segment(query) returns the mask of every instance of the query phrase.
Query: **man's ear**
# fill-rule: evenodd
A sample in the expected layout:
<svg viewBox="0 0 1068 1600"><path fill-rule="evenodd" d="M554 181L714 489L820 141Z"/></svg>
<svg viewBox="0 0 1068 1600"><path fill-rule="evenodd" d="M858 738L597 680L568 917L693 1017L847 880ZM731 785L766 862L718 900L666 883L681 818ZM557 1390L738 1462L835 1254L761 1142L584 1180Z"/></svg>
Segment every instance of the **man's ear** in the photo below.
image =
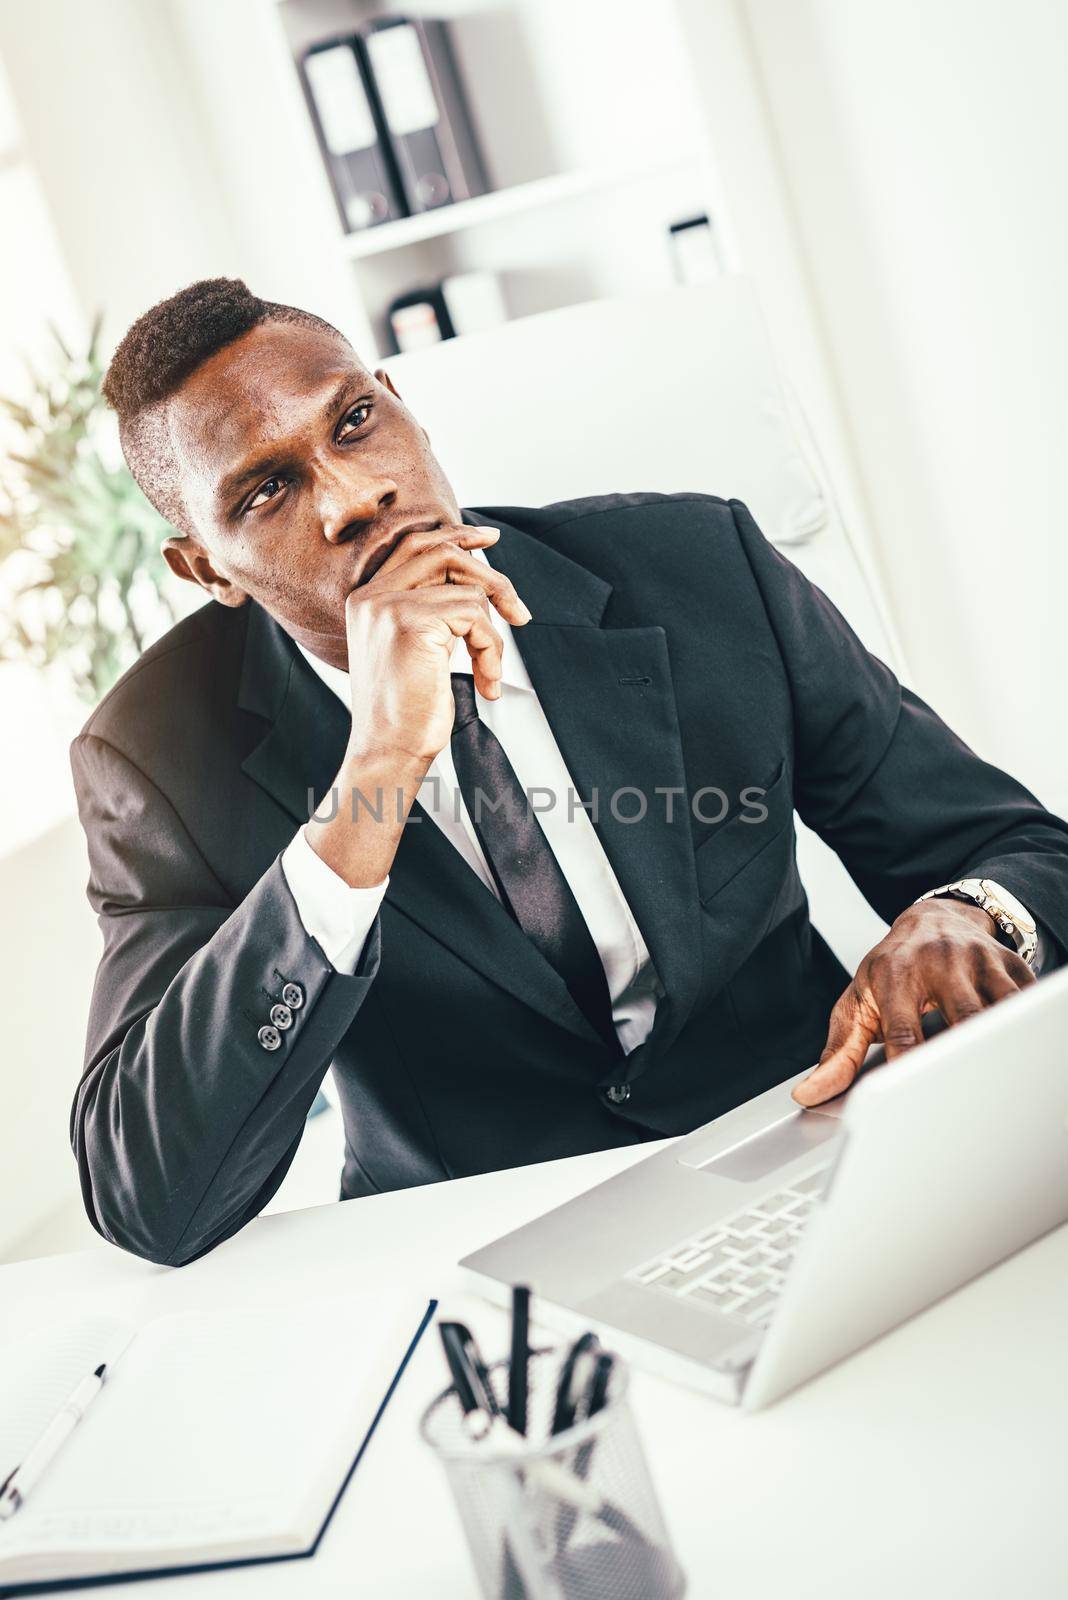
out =
<svg viewBox="0 0 1068 1600"><path fill-rule="evenodd" d="M161 547L161 552L171 570L177 577L201 587L222 604L234 608L239 607L248 601L249 595L218 572L203 546L191 535L173 535L166 538Z"/></svg>

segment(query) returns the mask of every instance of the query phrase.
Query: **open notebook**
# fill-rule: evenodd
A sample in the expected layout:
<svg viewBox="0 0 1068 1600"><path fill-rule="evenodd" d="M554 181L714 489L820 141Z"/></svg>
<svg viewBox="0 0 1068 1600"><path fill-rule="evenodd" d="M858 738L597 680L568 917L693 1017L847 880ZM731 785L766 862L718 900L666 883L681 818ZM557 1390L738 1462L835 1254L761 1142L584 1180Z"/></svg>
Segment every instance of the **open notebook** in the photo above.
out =
<svg viewBox="0 0 1068 1600"><path fill-rule="evenodd" d="M76 1322L28 1342L0 1347L0 1483L79 1384L101 1361L109 1363L104 1388L21 1508L0 1527L0 1591L215 1565L311 1555L433 1308L410 1300L376 1295L309 1302L292 1309L233 1313L189 1313L159 1318L138 1331L101 1318Z"/></svg>

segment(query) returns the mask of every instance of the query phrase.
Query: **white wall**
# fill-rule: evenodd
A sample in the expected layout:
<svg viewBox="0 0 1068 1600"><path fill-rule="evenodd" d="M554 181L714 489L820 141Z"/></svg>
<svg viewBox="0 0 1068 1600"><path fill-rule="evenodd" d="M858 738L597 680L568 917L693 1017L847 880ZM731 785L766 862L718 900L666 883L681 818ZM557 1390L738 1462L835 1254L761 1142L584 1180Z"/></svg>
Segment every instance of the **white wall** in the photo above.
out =
<svg viewBox="0 0 1068 1600"><path fill-rule="evenodd" d="M90 1241L91 1230L82 1215L76 1168L68 1137L70 1101L81 1067L92 978L102 941L84 893L89 871L85 841L75 820L68 818L19 850L0 857L0 962L10 994L0 1075L0 1261L19 1253L19 1241L60 1211L71 1219L70 1247Z"/></svg>
<svg viewBox="0 0 1068 1600"><path fill-rule="evenodd" d="M915 680L981 752L1012 768L1057 809L1068 809L1068 765L1060 697L1068 675L1064 439L1068 426L1068 235L1063 167L1068 143L1068 7L1055 0L737 0L736 11L747 27L808 276L868 497L881 565Z"/></svg>
<svg viewBox="0 0 1068 1600"><path fill-rule="evenodd" d="M873 558L871 515L808 264L767 105L760 63L754 50L742 0L674 0L708 141L716 161L709 196L729 269L745 273L754 282L783 373L799 399L826 462L827 475L854 545L869 566ZM718 491L728 495L736 492L728 481ZM896 661L904 663L900 641Z"/></svg>
<svg viewBox="0 0 1068 1600"><path fill-rule="evenodd" d="M168 6L139 0L52 0L40 5L0 0L0 47L29 152L54 223L73 286L86 316L104 307L114 338L150 303L209 270L225 270L234 260L234 246L218 178L198 130L198 107L190 95Z"/></svg>

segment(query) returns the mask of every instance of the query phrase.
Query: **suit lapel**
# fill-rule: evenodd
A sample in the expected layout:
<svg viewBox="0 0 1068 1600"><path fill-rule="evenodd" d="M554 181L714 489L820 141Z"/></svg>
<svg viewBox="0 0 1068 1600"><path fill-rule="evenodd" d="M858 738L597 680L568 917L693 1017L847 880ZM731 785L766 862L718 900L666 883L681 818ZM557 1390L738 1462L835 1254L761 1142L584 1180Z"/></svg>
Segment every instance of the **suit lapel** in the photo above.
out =
<svg viewBox="0 0 1068 1600"><path fill-rule="evenodd" d="M316 805L327 792L340 766L349 735L349 718L342 703L319 680L283 630L259 605L251 602L238 704L270 723L264 735L242 762L242 770L265 790L297 823L308 821L310 796Z"/></svg>

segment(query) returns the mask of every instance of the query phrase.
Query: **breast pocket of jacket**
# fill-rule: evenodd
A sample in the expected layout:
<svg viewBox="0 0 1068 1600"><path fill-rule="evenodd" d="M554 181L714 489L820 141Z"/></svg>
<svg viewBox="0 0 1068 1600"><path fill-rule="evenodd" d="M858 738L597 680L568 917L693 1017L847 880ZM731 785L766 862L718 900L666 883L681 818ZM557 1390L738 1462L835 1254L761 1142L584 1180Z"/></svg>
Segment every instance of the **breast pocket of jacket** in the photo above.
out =
<svg viewBox="0 0 1068 1600"><path fill-rule="evenodd" d="M793 804L790 768L783 762L766 784L749 787L741 792L739 809L719 824L696 848L695 857L699 898L705 908L742 875L753 873L762 878L766 873L777 879L781 874L784 860L791 855Z"/></svg>

